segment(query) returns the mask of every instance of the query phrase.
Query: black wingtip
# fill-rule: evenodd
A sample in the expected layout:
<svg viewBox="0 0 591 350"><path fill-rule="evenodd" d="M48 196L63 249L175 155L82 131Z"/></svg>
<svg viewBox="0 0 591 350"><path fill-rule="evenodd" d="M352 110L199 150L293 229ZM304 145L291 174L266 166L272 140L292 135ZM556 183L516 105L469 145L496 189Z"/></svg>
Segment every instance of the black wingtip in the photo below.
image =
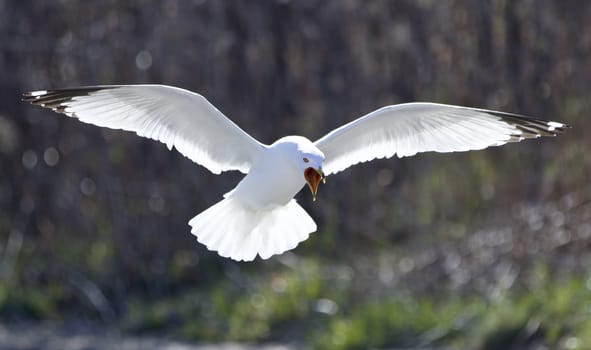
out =
<svg viewBox="0 0 591 350"><path fill-rule="evenodd" d="M37 96L40 96L37 94L43 92L41 91L35 91L31 92L24 92L22 95L21 101L26 102L31 102L35 100ZM44 89L43 91L45 91Z"/></svg>
<svg viewBox="0 0 591 350"><path fill-rule="evenodd" d="M525 138L535 138L543 136L548 137L553 137L563 133L572 126L559 122L549 121L530 117L516 114L494 111L486 111L487 113L500 119L508 123L521 132L521 134L513 135L519 137L520 139Z"/></svg>
<svg viewBox="0 0 591 350"><path fill-rule="evenodd" d="M70 88L60 89L55 89L41 90L23 93L22 96L21 101L26 102L43 107L49 108L57 112L62 112L67 104L73 97L86 96L92 93L109 88L110 87L92 86L89 87Z"/></svg>

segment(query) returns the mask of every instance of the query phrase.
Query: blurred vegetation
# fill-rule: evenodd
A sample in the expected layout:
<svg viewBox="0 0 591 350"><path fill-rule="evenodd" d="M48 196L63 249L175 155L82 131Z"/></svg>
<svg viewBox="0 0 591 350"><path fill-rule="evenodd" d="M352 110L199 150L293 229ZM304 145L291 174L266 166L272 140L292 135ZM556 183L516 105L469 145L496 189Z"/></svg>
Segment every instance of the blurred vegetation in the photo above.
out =
<svg viewBox="0 0 591 350"><path fill-rule="evenodd" d="M394 348L477 349L591 349L591 254L591 139L585 135L590 125L591 2L543 0L445 1L210 1L0 1L0 314L2 322L80 322L137 333L151 333L201 341L285 342L316 349ZM315 203L304 193L297 198L318 222L319 231L293 251L266 261L242 264L218 257L196 242L189 232L188 219L218 201L241 177L235 173L216 176L163 146L127 133L96 128L20 103L21 92L54 87L120 83L163 83L198 91L258 140L269 143L286 134L302 134L313 140L343 123L387 104L422 100L502 110L566 122L574 126L563 136L460 154L423 154L412 158L373 161L328 179Z"/></svg>

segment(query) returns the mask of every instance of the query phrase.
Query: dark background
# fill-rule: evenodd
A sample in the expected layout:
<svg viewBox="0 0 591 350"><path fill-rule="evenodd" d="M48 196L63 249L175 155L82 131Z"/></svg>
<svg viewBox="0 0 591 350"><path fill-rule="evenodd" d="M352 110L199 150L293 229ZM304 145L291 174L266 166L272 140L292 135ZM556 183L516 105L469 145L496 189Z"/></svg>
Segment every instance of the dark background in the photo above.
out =
<svg viewBox="0 0 591 350"><path fill-rule="evenodd" d="M210 1L0 1L0 317L6 322L80 323L134 333L163 335L201 341L279 341L327 348L400 347L431 345L470 348L585 348L591 346L589 273L591 238L591 166L589 130L591 64L591 3L579 1L524 0L512 1ZM135 83L169 84L199 92L252 136L267 144L286 134L301 134L315 140L339 125L385 105L413 101L428 101L500 110L565 122L574 126L564 135L468 153L421 154L411 158L373 161L332 177L320 189L317 203L304 190L297 198L316 220L320 229L293 251L263 262L237 263L207 251L190 233L188 220L214 203L240 179L240 173L225 173L218 177L162 145L124 132L99 129L20 102L22 91L86 85Z"/></svg>

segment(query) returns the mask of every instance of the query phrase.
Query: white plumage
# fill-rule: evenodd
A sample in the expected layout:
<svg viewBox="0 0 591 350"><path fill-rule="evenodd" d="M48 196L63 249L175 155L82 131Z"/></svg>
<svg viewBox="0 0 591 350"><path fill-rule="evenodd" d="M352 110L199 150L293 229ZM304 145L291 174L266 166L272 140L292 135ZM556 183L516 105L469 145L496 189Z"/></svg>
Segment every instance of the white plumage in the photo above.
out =
<svg viewBox="0 0 591 350"><path fill-rule="evenodd" d="M265 259L294 248L316 230L316 224L293 198L307 183L315 197L318 186L325 174L335 174L355 164L378 158L403 157L426 151L447 152L474 150L540 136L554 136L568 127L564 124L500 112L431 103L409 103L383 107L332 131L314 143L302 136L287 136L270 145L261 144L227 118L201 95L183 89L161 85L119 85L36 91L24 94L24 100L98 126L133 131L139 135L160 141L217 174L223 171L237 170L247 174L232 191L224 195L224 199L195 217L189 223L198 241L223 256L238 260L251 261L258 255Z"/></svg>

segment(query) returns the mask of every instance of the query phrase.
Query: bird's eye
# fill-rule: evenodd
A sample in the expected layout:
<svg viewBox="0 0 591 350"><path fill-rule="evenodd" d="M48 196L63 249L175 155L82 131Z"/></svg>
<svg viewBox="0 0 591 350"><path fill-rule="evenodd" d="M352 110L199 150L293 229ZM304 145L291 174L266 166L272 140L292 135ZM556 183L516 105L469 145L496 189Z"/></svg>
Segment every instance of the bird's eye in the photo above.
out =
<svg viewBox="0 0 591 350"><path fill-rule="evenodd" d="M309 159L305 157L304 156L303 161L306 163L310 162L309 161Z"/></svg>

